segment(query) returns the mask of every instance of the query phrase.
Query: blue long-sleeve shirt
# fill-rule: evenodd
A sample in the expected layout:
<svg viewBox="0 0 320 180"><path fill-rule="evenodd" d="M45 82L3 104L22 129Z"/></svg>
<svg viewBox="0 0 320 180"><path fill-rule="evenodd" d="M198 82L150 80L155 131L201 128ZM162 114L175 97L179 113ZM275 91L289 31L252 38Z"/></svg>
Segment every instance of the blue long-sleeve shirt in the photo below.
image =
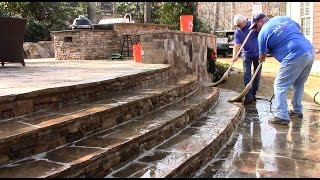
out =
<svg viewBox="0 0 320 180"><path fill-rule="evenodd" d="M258 56L259 54L258 47L258 43L257 39L258 35L258 32L254 31L253 31L247 41L243 48L242 53L243 55L251 57ZM242 29L238 28L235 30L234 37L234 44L243 44L244 41L246 37L249 32L249 28L251 24L250 20L246 22L246 27L245 27Z"/></svg>
<svg viewBox="0 0 320 180"><path fill-rule="evenodd" d="M262 27L258 35L259 54L267 54L267 52L271 53L280 63L283 59L292 60L300 56L309 50L313 49L313 47L309 40L308 40L300 30L300 25L287 16L277 16L268 20Z"/></svg>

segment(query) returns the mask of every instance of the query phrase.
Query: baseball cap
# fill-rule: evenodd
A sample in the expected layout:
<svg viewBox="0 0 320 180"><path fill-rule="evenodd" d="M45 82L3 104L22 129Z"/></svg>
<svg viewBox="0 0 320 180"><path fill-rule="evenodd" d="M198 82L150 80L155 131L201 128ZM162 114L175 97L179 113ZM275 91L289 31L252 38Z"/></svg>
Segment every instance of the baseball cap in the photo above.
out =
<svg viewBox="0 0 320 180"><path fill-rule="evenodd" d="M234 17L233 21L234 25L238 25L242 23L247 19L244 15L240 14L236 14Z"/></svg>
<svg viewBox="0 0 320 180"><path fill-rule="evenodd" d="M259 21L260 20L264 18L265 16L266 18L266 15L262 13L257 13L259 14L255 14L252 18L251 22L251 26L249 28L250 30L256 26L256 25Z"/></svg>

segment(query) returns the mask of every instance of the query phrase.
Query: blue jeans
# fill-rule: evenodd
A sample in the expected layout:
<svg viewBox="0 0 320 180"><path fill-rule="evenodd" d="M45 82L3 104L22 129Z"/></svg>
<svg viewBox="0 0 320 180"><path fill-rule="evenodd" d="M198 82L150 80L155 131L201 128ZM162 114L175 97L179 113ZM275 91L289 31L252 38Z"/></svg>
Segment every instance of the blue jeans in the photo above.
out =
<svg viewBox="0 0 320 180"><path fill-rule="evenodd" d="M275 104L276 108L276 117L284 119L289 120L287 100L287 92L290 87L293 86L293 94L291 102L294 111L298 113L302 113L302 98L304 90L304 85L310 73L315 57L314 50L310 50L299 57L295 59L288 59L284 58L281 63L280 68L275 80L274 85Z"/></svg>
<svg viewBox="0 0 320 180"><path fill-rule="evenodd" d="M249 57L244 55L242 58L243 60L243 73L244 85L246 86L250 81L252 76L251 74L251 70L252 64L254 68L254 72L255 72L259 64L259 56L257 56ZM256 95L256 93L258 89L261 73L261 71L262 67L261 67L253 82L252 87L248 93L245 97L245 99L252 100Z"/></svg>

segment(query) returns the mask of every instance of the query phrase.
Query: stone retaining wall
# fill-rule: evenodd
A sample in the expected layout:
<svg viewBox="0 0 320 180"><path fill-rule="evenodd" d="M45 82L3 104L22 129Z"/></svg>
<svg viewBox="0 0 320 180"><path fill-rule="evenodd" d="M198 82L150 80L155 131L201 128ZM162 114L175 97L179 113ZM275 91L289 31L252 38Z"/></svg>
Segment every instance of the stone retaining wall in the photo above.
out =
<svg viewBox="0 0 320 180"><path fill-rule="evenodd" d="M26 42L23 44L25 59L29 59L44 58L54 58L55 54L54 48L53 41L40 41L36 43L28 42Z"/></svg>
<svg viewBox="0 0 320 180"><path fill-rule="evenodd" d="M170 64L174 74L179 75L190 74L197 75L200 79L205 80L212 82L212 75L207 72L207 47L214 48L216 51L216 36L211 34L191 32L173 31L152 31L148 32L139 32L142 48L142 63L151 63Z"/></svg>
<svg viewBox="0 0 320 180"><path fill-rule="evenodd" d="M97 30L87 29L85 30L69 30L57 32L53 32L54 36L55 58L58 60L87 60L104 59L108 59L111 53L118 51L120 44L118 40L116 31L112 30Z"/></svg>
<svg viewBox="0 0 320 180"><path fill-rule="evenodd" d="M116 30L118 34L119 39L120 37L121 39L122 35L127 34L132 36L132 40L134 44L137 40L137 36L139 31L149 31L166 30L170 30L170 26L169 25L153 24L134 23L133 23L116 23L118 24L114 24L114 30Z"/></svg>
<svg viewBox="0 0 320 180"><path fill-rule="evenodd" d="M108 59L112 53L120 53L122 45L123 40L122 35L126 34L132 36L132 43L135 43L137 40L137 32L141 30L145 31L160 30L165 30L170 29L168 25L147 24L133 23L120 23L107 26L102 26L98 25L99 29L80 29L60 31L53 31L52 33L54 41L55 55L56 60L89 60L104 59ZM133 46L129 45L129 56L133 57L132 56L132 47Z"/></svg>
<svg viewBox="0 0 320 180"><path fill-rule="evenodd" d="M115 25L111 28L115 30L91 29L57 31L52 33L54 37L55 57L58 60L82 60L105 59L109 59L112 53L121 53L122 37L123 34L128 34L134 36L139 35L142 46L142 63L149 63L170 64L174 75L180 75L191 74L196 75L202 80L213 81L213 76L207 72L207 49L208 47L216 49L216 36L211 34L194 32L171 31L165 26L141 26L136 25L131 29L127 22L126 26ZM164 30L151 30L157 27L166 29ZM130 51L129 56L132 55L132 49L130 46L129 51ZM137 30L143 29L143 31L134 31Z"/></svg>

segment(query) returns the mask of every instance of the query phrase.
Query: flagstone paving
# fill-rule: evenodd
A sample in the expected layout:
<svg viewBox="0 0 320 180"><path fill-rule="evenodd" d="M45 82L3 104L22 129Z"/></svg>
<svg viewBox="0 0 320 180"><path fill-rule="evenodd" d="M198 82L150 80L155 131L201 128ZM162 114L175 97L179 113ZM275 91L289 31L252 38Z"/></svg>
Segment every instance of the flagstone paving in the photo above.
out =
<svg viewBox="0 0 320 180"><path fill-rule="evenodd" d="M273 178L277 177L294 178L311 178L320 177L320 106L313 103L304 102L304 118L291 118L291 122L289 126L285 125L276 125L268 123L268 120L274 116L274 102L270 103L268 99L264 100L258 100L256 104L245 106L245 118L234 133L233 136L220 152L208 165L197 172L195 177L208 178L230 178L234 177L243 178L259 178L268 177Z"/></svg>

